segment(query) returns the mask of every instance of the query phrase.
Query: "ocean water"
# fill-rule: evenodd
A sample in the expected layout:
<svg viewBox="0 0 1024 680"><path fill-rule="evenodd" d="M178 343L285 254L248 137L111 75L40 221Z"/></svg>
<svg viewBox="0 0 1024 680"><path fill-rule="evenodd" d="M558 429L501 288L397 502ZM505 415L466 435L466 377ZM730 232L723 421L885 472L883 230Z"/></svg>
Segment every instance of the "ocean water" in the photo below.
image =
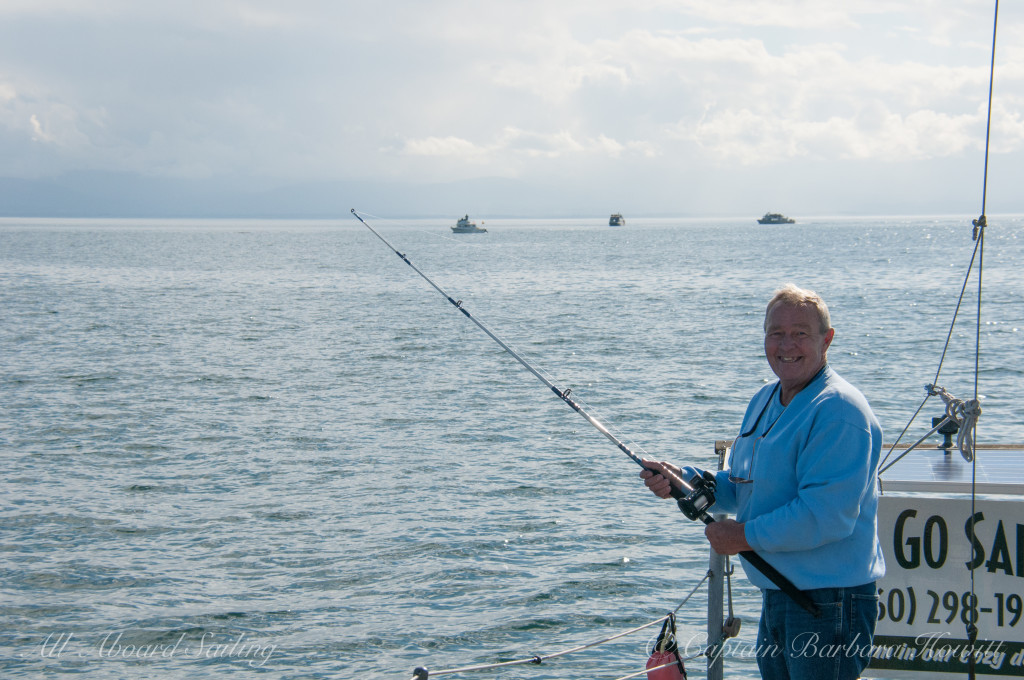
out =
<svg viewBox="0 0 1024 680"><path fill-rule="evenodd" d="M409 678L417 665L436 670L549 655L647 623L674 609L706 573L708 555L700 527L645 491L634 464L457 311L358 222L348 215L335 221L0 220L0 513L0 676L11 678ZM934 380L974 245L968 217L810 219L785 227L761 227L752 220L630 219L626 227L609 228L603 220L486 220L487 235L452 235L445 220L367 220L420 269L632 445L660 459L711 466L715 439L732 438L747 400L771 375L761 350L762 308L776 286L789 281L820 291L829 303L837 332L830 363L867 395L891 440L903 428ZM1024 218L991 216L984 247L978 390L984 410L978 431L981 442L1024 442ZM617 678L643 668L655 630L648 630L545 663L455 676L502 679ZM973 397L978 304L975 270L937 382L960 398ZM738 569L732 585L743 640L753 640L759 606L757 595ZM678 614L681 640L699 640L705 622L705 591L700 588ZM727 658L728 678L757 678L752 658ZM933 400L911 431L921 436L943 409ZM688 663L692 677L704 677L700 659Z"/></svg>

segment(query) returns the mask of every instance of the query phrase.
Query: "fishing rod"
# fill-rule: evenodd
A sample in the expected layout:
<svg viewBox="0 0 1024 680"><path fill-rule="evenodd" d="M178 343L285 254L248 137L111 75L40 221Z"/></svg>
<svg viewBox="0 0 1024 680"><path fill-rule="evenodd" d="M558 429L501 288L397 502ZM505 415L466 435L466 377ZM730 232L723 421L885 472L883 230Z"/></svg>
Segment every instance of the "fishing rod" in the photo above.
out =
<svg viewBox="0 0 1024 680"><path fill-rule="evenodd" d="M715 502L715 483L713 475L705 472L705 476L695 475L689 481L667 471L656 470L645 465L643 460L596 418L571 397L571 389L561 389L552 382L464 307L462 300L454 299L364 220L353 207L350 213L452 305L552 391L561 400L590 423L621 451L641 467L657 474L662 474L670 481L671 493L679 508L688 519L709 525L717 521L707 512ZM810 598L754 551L749 550L738 553L803 608L815 616L819 615L819 609Z"/></svg>

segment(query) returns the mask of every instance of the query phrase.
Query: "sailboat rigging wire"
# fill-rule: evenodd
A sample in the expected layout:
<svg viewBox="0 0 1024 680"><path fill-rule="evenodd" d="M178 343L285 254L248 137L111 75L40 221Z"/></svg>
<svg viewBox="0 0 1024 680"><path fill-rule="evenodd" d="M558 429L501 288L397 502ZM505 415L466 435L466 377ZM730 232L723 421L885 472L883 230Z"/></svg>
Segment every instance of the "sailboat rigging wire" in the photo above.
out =
<svg viewBox="0 0 1024 680"><path fill-rule="evenodd" d="M957 419L947 412L947 416L939 421L932 429L921 437L913 444L909 446L895 459L887 464L885 464L888 459L888 454L882 462L881 466L878 472L879 476L895 465L908 454L926 441L931 436L937 432L949 422L957 422ZM890 447L889 455L896 448L897 442ZM970 448L973 452L973 441Z"/></svg>
<svg viewBox="0 0 1024 680"><path fill-rule="evenodd" d="M982 189L981 215L972 222L974 228L973 237L975 244L946 339L933 383L937 385L943 365L976 259L978 263L977 315L975 332L974 391L973 412L975 416L969 423L970 432L961 432L958 440L965 458L974 463L973 452L976 440L976 416L980 414L978 395L979 388L982 292L984 241L984 234L987 227L987 185L990 148L992 109L999 8L999 0L995 0L990 62L990 73L988 93ZM880 475L935 432L936 428L912 445L897 458L887 465L887 461L933 394L930 390L890 448L881 462ZM963 447L965 443L973 453L968 456Z"/></svg>
<svg viewBox="0 0 1024 680"><path fill-rule="evenodd" d="M661 618L602 639L557 652L545 655L539 655L510 661L434 671L419 668L414 671L414 679L436 676L480 671L519 665L533 664L538 665L545 661L575 653L610 642L662 623L669 618L668 613Z"/></svg>
<svg viewBox="0 0 1024 680"><path fill-rule="evenodd" d="M974 223L979 260L974 387L974 400L975 416L966 427L968 431L960 434L969 438L972 448L976 440L977 415L980 411L978 396L980 360L982 289L984 246L984 236L987 225L986 210L988 166L990 147L990 139L997 35L998 31L999 0L995 0L992 40L987 115L981 215ZM974 646L979 631L973 618L967 623L966 630L971 647L969 666L969 676L972 680L975 676L975 661ZM969 523L971 533L973 534L976 514L976 490L977 456L971 458L971 517ZM975 576L973 568L970 572L971 598L975 596ZM971 554L972 563L976 556L977 546L972 543Z"/></svg>
<svg viewBox="0 0 1024 680"><path fill-rule="evenodd" d="M974 266L975 262L978 257L983 240L983 236L976 241L959 294L947 335L932 384L926 386L927 393L923 401L911 417L901 433L890 447L880 464L879 474L885 471L908 453L913 450L936 431L937 427L927 434L901 454L897 459L886 465L888 460L930 398L936 394L930 387L939 384L939 380L950 345ZM975 357L975 395L977 395L977 369L978 358L977 347L980 342L980 336L977 337ZM976 327L980 334L980 316ZM979 286L980 284L980 259L979 261ZM979 290L979 315L980 313L980 288Z"/></svg>
<svg viewBox="0 0 1024 680"><path fill-rule="evenodd" d="M677 660L673 660L659 666L653 666L618 678L615 680L627 680L646 675L651 672L664 668L675 666L680 662L690 661L706 654L706 650L687 656L680 656Z"/></svg>
<svg viewBox="0 0 1024 680"><path fill-rule="evenodd" d="M987 184L991 125L992 102L993 98L997 30L998 24L999 4L999 0L995 0L995 7L993 25L992 42L990 62L990 73L988 97L988 106L983 177L981 220L986 215Z"/></svg>
<svg viewBox="0 0 1024 680"><path fill-rule="evenodd" d="M495 334L463 306L462 300L455 300L375 230L353 208L350 212L380 240L457 309L536 377L566 404L589 422L621 451L644 469L648 469L643 460L578 402L570 397L571 390L559 388L521 355ZM650 470L664 475L670 482L672 495L680 509L688 518L709 525L716 521L708 511L714 502L713 483L701 477L685 480L667 471ZM816 603L757 553L752 550L746 550L739 553L749 563L804 609L816 617L821 614Z"/></svg>
<svg viewBox="0 0 1024 680"><path fill-rule="evenodd" d="M564 656L608 643L662 623L670 617L675 615L710 577L712 572L708 571L683 599L672 612L657 619L631 629L565 650L542 656L538 655L510 661L434 671L429 671L424 668L417 668L414 672L413 680L424 680L430 676L437 676L480 671L525 664L539 664L544 661ZM696 658L706 653L706 648L695 654L683 658L684 661ZM636 673L624 677L635 677Z"/></svg>
<svg viewBox="0 0 1024 680"><path fill-rule="evenodd" d="M968 534L973 535L976 513L977 458L975 454L977 421L981 411L979 399L980 353L982 316L982 300L984 263L984 238L987 225L987 181L988 177L995 64L999 8L999 0L995 0L990 63L982 189L981 215L972 222L975 245L940 360L934 385L929 385L927 395L883 460L879 475L892 466L949 420L961 421L959 425L958 447L963 455L971 464L971 513L967 527ZM947 398L948 394L944 390L936 391L938 379L976 258L978 263L977 303L975 333L973 391L973 400L967 403L958 403L954 409ZM891 463L884 465L932 394L942 394L947 404L947 414L940 424ZM965 622L970 651L968 659L968 677L973 680L976 674L975 644L979 633L975 618ZM975 574L972 568L969 574L971 599L975 598ZM976 559L978 546L972 542L971 549L971 562ZM954 410L962 416L962 420L954 418Z"/></svg>

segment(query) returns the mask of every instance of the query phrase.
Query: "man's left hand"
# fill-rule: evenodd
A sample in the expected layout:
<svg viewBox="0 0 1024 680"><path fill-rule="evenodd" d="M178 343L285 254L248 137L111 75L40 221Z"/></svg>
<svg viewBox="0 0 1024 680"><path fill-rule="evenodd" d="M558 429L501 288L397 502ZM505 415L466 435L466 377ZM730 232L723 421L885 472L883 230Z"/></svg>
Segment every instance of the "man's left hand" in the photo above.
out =
<svg viewBox="0 0 1024 680"><path fill-rule="evenodd" d="M734 555L740 552L752 550L745 537L744 525L729 518L711 523L705 527L705 534L715 552L722 555Z"/></svg>

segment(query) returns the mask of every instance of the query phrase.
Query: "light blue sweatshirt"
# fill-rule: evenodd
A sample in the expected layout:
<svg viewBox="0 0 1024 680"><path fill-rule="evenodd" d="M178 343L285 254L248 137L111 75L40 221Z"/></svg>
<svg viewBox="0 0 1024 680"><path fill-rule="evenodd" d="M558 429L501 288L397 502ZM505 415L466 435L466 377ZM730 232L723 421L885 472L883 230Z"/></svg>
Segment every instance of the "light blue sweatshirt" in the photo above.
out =
<svg viewBox="0 0 1024 680"><path fill-rule="evenodd" d="M736 520L744 524L745 536L752 549L802 590L826 587L850 587L868 583L885 575L884 558L877 537L877 471L882 440L880 427L863 394L827 366L784 407L780 404L778 382L764 386L750 401L726 471L717 472L717 510L736 513ZM744 568L751 581L760 588L777 587L744 560ZM750 484L730 481L730 475L753 480Z"/></svg>

